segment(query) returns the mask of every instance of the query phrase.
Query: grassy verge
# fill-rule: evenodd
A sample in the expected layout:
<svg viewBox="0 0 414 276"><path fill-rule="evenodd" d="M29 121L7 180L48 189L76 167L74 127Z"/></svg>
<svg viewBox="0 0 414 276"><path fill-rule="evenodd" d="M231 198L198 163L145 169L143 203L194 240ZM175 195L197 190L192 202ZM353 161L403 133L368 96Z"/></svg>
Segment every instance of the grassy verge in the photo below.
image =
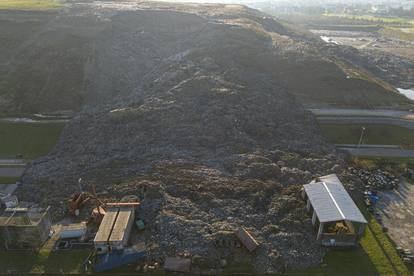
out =
<svg viewBox="0 0 414 276"><path fill-rule="evenodd" d="M409 158L389 157L352 157L352 162L355 166L367 169L375 169L380 167L389 170L395 170L400 173L404 173L407 168L414 168L414 158Z"/></svg>
<svg viewBox="0 0 414 276"><path fill-rule="evenodd" d="M400 28L390 27L384 27L378 31L378 33L386 37L399 39L401 40L414 41L414 31L409 33L407 32L402 31ZM414 28L412 29L413 31L414 29Z"/></svg>
<svg viewBox="0 0 414 276"><path fill-rule="evenodd" d="M365 237L361 240L361 244L363 248L367 253L375 266L381 275L394 275L396 270L400 275L411 275L408 269L399 256L394 246L386 234L382 230L381 226L377 223L375 219L369 216L369 225L370 227L366 229Z"/></svg>
<svg viewBox="0 0 414 276"><path fill-rule="evenodd" d="M32 9L37 10L54 9L58 8L62 5L57 1L53 0L1 0L0 3L0 9Z"/></svg>
<svg viewBox="0 0 414 276"><path fill-rule="evenodd" d="M17 183L15 182L19 181L20 178L16 177L1 177L0 175L0 185L2 184L6 184Z"/></svg>
<svg viewBox="0 0 414 276"><path fill-rule="evenodd" d="M374 23L381 24L388 24L395 25L408 26L413 25L413 20L411 19L406 18L390 17L380 17L369 15L355 15L343 13L344 14L329 13L325 13L324 16L332 17L345 18L350 19L355 21L359 21L366 22L370 24Z"/></svg>
<svg viewBox="0 0 414 276"><path fill-rule="evenodd" d="M86 250L69 250L71 251L53 252L44 257L42 253L34 254L30 252L13 251L7 252L0 252L0 275L4 275L8 274L8 271L14 271L16 275L29 274L29 273L50 275L53 274L57 275L72 274L78 274L82 272L82 264L84 260L90 252Z"/></svg>
<svg viewBox="0 0 414 276"><path fill-rule="evenodd" d="M18 123L0 122L0 158L16 158L17 155L22 154L24 159L32 159L48 153L55 144L64 126L64 123L41 123L37 124L27 123Z"/></svg>
<svg viewBox="0 0 414 276"><path fill-rule="evenodd" d="M414 149L414 131L412 130L397 126L388 125L346 124L319 124L323 135L331 142L337 144L357 144L360 138L362 126L366 129L364 133L363 144L399 145L406 149Z"/></svg>

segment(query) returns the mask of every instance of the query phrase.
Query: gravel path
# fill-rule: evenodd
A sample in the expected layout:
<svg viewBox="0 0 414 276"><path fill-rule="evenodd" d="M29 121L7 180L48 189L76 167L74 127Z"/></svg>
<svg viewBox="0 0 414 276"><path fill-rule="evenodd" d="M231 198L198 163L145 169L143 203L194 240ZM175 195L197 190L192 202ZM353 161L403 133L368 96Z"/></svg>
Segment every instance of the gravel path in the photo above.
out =
<svg viewBox="0 0 414 276"><path fill-rule="evenodd" d="M414 251L414 238L412 234L414 233L414 185L407 182L402 182L397 190L388 191L380 193L380 200L378 205L384 225L388 228L388 233L394 242L399 246L405 249L409 249Z"/></svg>

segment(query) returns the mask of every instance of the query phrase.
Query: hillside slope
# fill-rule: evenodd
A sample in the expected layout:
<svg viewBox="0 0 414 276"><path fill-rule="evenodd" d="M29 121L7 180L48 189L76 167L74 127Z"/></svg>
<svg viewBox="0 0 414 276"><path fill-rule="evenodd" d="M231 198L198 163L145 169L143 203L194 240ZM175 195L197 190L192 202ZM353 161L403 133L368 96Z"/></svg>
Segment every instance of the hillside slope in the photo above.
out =
<svg viewBox="0 0 414 276"><path fill-rule="evenodd" d="M43 87L41 101L36 102L37 91L17 87L13 91L6 89L16 78L28 87L36 79L18 77L20 67L35 71L41 67L35 61L24 66L19 56L15 56L7 76L2 82L2 95L9 100L2 108L7 111L80 109L66 127L56 147L49 155L34 161L24 174L18 198L52 206L54 218L61 218L66 212L64 201L78 189L77 181L81 176L86 185L94 183L101 198L115 200L127 195L135 195L141 200L140 215L146 221L145 240L160 245L154 253L165 257L187 252L194 257L193 268L220 273L223 258L233 263L244 259L257 272L274 272L310 266L321 262L324 251L314 239L311 221L299 196L301 185L319 175L342 172L344 163L322 137L314 118L295 97L305 90L296 83L311 79L309 89L361 95L358 103L370 96L361 93L359 81L349 79L350 87L341 88L336 86L336 79L346 80L346 74L334 67L330 80L321 85L318 81L331 71L312 70L315 80L304 71L294 71L311 59L325 65L331 63L319 59L313 48L301 40L300 36L260 13L237 5L195 5L191 4L95 2L91 4L76 5L59 13L37 36L55 34L45 41L54 46L43 51L40 41L34 38L28 55L38 53L57 67L47 68L47 85L35 84ZM216 247L215 241L240 226L248 227L263 244L253 255L241 250ZM370 86L390 101L395 97L382 87L368 81L363 88ZM60 80L67 72L70 76L64 90L59 90ZM62 101L73 93L79 101ZM65 49L64 53L53 56L57 48ZM76 44L66 44L65 38Z"/></svg>
<svg viewBox="0 0 414 276"><path fill-rule="evenodd" d="M308 38L255 11L233 6L218 6L206 5L199 7L188 5L176 5L172 7L165 3L154 3L147 5L130 2L116 4L109 2L96 2L92 4L75 4L71 7L55 11L0 11L0 33L2 40L7 42L0 45L0 113L22 113L45 112L64 110L80 110L89 99L95 100L110 97L119 93L127 94L141 89L146 74L157 71L162 60L187 50L194 51L199 45L198 39L204 36L205 29L228 29L247 28L256 33L254 40L260 40L261 45L274 53L272 61L249 56L255 52L244 52L245 63L252 61L274 73L272 77L282 84L305 105L314 106L319 105L365 107L388 107L408 104L406 100L391 89L381 86L369 77L363 79L347 78L347 74L332 60L326 59L323 48L310 42ZM105 48L109 41L118 39L117 29L121 27L131 29L131 35L122 41L113 42L112 48ZM253 47L257 43L249 37L240 36L232 39L243 39L236 51ZM221 51L220 45L209 39L207 43ZM178 19L182 11L186 13L185 21ZM123 10L122 18L115 14L115 10ZM124 53L117 51L118 47L131 52ZM175 23L170 25L165 23L173 18ZM225 41L228 37L216 37Z"/></svg>

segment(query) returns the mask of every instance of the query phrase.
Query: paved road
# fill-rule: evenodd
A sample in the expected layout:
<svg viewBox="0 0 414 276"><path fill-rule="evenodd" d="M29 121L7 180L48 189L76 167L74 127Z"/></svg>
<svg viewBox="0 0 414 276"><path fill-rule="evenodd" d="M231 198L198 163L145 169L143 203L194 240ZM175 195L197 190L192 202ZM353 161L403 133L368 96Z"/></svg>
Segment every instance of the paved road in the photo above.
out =
<svg viewBox="0 0 414 276"><path fill-rule="evenodd" d="M1 168L0 166L0 177L20 177L23 173L25 169L24 167L14 168L16 167L10 168Z"/></svg>
<svg viewBox="0 0 414 276"><path fill-rule="evenodd" d="M6 165L12 165L25 166L26 164L26 160L20 159L0 159L0 166L3 165L3 166Z"/></svg>
<svg viewBox="0 0 414 276"><path fill-rule="evenodd" d="M307 109L318 117L330 116L339 117L374 117L393 118L397 119L410 120L414 121L414 112L407 111L393 110L389 110L377 109L373 110L363 109L349 109L327 108L321 109Z"/></svg>
<svg viewBox="0 0 414 276"><path fill-rule="evenodd" d="M324 123L343 124L374 124L389 125L393 125L411 129L414 129L414 120L410 120L397 118L383 117L364 117L348 116L344 117L336 116L318 116L317 119L320 122Z"/></svg>
<svg viewBox="0 0 414 276"><path fill-rule="evenodd" d="M414 158L414 150L406 150L390 148L356 148L342 147L338 147L338 149L345 151L349 153L354 156L359 156L380 157L393 157L410 158Z"/></svg>

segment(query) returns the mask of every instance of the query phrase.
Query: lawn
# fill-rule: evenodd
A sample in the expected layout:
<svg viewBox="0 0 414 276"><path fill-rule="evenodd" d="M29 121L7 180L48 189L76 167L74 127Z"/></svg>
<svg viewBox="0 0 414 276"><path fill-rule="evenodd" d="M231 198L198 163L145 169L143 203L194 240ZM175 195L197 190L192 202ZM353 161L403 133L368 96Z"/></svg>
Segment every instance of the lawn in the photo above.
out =
<svg viewBox="0 0 414 276"><path fill-rule="evenodd" d="M37 10L54 9L58 8L62 5L57 1L53 0L0 0L0 9L33 9Z"/></svg>
<svg viewBox="0 0 414 276"><path fill-rule="evenodd" d="M17 275L32 273L39 274L54 274L65 275L62 273L73 274L79 274L82 270L82 265L89 252L88 250L69 250L71 251L53 252L44 257L41 253L37 254L33 254L32 252L13 251L7 252L0 252L0 275L6 275L8 271L13 271Z"/></svg>
<svg viewBox="0 0 414 276"><path fill-rule="evenodd" d="M16 177L4 177L0 176L0 185L2 184L6 184L17 183L15 182L19 181L20 178Z"/></svg>
<svg viewBox="0 0 414 276"><path fill-rule="evenodd" d="M0 122L0 159L15 158L20 154L22 154L24 159L32 159L47 154L53 147L56 143L64 126L64 123L22 123Z"/></svg>
<svg viewBox="0 0 414 276"><path fill-rule="evenodd" d="M414 149L414 130L407 129L402 127L389 125L384 125L340 124L319 124L323 135L331 142L337 144L357 144L360 138L362 126L365 130L362 144L370 144L393 145L399 145L406 149Z"/></svg>

